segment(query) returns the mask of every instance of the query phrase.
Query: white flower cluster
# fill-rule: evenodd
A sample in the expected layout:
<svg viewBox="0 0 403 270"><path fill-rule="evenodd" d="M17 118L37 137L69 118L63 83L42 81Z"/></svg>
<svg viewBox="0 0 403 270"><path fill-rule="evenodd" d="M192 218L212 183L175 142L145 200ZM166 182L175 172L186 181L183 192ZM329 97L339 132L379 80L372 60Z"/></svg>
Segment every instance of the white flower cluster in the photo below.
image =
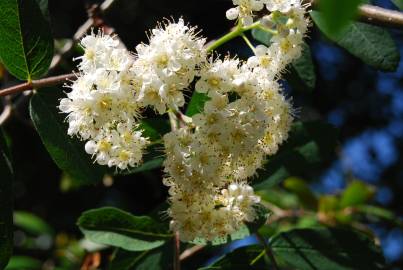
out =
<svg viewBox="0 0 403 270"><path fill-rule="evenodd" d="M275 13L278 12L285 14L293 10L297 9L301 7L301 0L231 0L236 7L229 9L226 13L226 17L230 20L234 20L239 19L242 25L247 26L253 24L254 20L254 12L263 10L265 6L269 12Z"/></svg>
<svg viewBox="0 0 403 270"><path fill-rule="evenodd" d="M239 18L243 24L253 24L253 12L261 10L265 6L271 13L260 21L259 25L274 34L269 47L260 45L254 50L255 54L246 61L228 57L221 59L208 55L205 46L205 39L198 37L195 29L185 25L182 19L159 26L150 33L149 44L141 44L136 47L137 56L132 55L125 49L121 49L116 39L102 34L86 36L82 41L85 52L79 65L80 73L77 79L71 86L72 91L60 103L60 110L68 114L69 133L87 141L85 149L99 163L124 169L130 166L137 166L141 161L143 152L149 143L148 139L143 137L137 121L141 110L149 105L161 115L169 110L176 112L185 104L184 92L193 85L196 91L205 94L210 98L205 104L202 112L185 121L181 127L172 131L164 136L166 159L164 163L166 176L163 183L169 187L171 229L180 232L181 240L188 241L199 237L209 240L226 236L240 229L245 223L256 220L255 205L261 200L254 192L248 181L262 165L266 156L276 153L280 144L286 140L293 119L291 105L285 97L278 81L285 66L301 54L301 47L308 24L305 14L305 8L299 0L232 0L238 6L227 11L227 17L234 19Z"/></svg>
<svg viewBox="0 0 403 270"><path fill-rule="evenodd" d="M85 148L86 152L94 156L96 161L102 165L115 166L121 169L125 169L129 166L136 166L142 161L142 151L149 143L147 139L142 136L142 131L138 129L137 119L140 108L135 99L136 94L132 85L133 74L131 67L135 59L125 48L119 48L119 41L108 35L103 35L100 31L97 35L91 34L82 39L81 44L85 51L84 55L80 57L79 73L76 81L70 86L71 92L67 93L67 98L61 99L59 108L63 113L68 113L67 120L69 125L68 132L71 136L75 135L82 139L87 141Z"/></svg>
<svg viewBox="0 0 403 270"><path fill-rule="evenodd" d="M138 58L133 67L134 72L136 73L139 84L139 91L138 100L146 106L148 105L152 106L161 114L166 112L167 107L177 109L183 106L185 102L183 91L188 88L197 73L197 66L206 56L206 52L204 49L205 39L198 38L195 32L195 28L190 28L184 24L184 22L181 18L178 23L169 23L152 30L149 45L143 44L139 44L136 48Z"/></svg>
<svg viewBox="0 0 403 270"><path fill-rule="evenodd" d="M299 1L284 1L274 1L270 7L275 9L276 15L271 14L264 19L272 22L270 26L276 28L278 34L273 36L271 47L258 46L255 51L255 55L244 62L227 57L223 60L211 58L202 63L195 91L207 94L210 100L205 103L203 112L193 116L191 125L165 135L164 140L167 158L164 164L167 175L163 182L169 187L171 208L167 211L171 219L171 230L179 231L182 240L192 240L199 237L208 240L226 236L238 230L247 222L252 222L256 217L254 205L261 199L253 193L253 189L246 182L260 168L266 155L272 155L278 150L278 146L286 140L293 119L291 106L282 93L281 87L277 81L286 65L301 54L302 38L306 32L308 21L304 18L305 10ZM252 0L233 0L240 5L237 9L240 15L247 14L252 15L252 11L259 10L262 1ZM292 3L287 8L284 3Z"/></svg>
<svg viewBox="0 0 403 270"><path fill-rule="evenodd" d="M119 48L119 41L112 37L101 32L96 35L92 34L82 39L81 44L85 51L84 56L78 57L81 61L78 66L80 71L76 81L70 86L72 91L67 94L67 98L62 99L59 107L62 112L68 113L67 120L69 124L68 134L77 136L83 140L87 140L85 147L86 152L94 156L96 161L102 165L115 166L121 169L138 166L142 160L143 151L149 144L148 139L143 137L137 121L141 109L147 106L151 106L161 114L165 112L167 107L176 108L184 106L184 99L183 92L193 80L198 70L197 64L207 57L204 48L205 40L197 38L193 28L188 28L181 19L176 23L171 23L153 30L149 45L141 44L136 47L137 53L136 57L123 48Z"/></svg>

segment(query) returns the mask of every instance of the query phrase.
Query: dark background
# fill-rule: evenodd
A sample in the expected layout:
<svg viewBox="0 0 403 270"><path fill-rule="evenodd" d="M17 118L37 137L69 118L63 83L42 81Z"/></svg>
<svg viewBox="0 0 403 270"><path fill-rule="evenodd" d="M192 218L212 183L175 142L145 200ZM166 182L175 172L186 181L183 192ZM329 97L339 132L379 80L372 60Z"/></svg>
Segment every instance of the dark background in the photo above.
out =
<svg viewBox="0 0 403 270"><path fill-rule="evenodd" d="M299 111L299 119L305 120L321 118L340 128L340 146L333 161L325 165L317 174L317 179L310 179L316 192L335 193L345 187L347 181L351 176L377 186L378 192L374 199L376 203L394 210L399 217L403 216L403 130L403 61L395 73L382 73L369 67L340 48L328 42L313 27L308 42L311 46L317 73L317 85L312 93L297 90L286 84L289 96L293 97L295 106ZM59 232L81 236L74 223L82 211L106 205L119 207L137 214L147 214L165 200L166 191L161 182L161 174L158 170L146 173L123 177L115 177L114 183L65 191L68 180L60 180L64 177L51 159L30 122L27 110L23 109L7 123L5 128L11 140L16 176L15 188L16 198L15 209L32 212L43 218ZM225 18L225 12L231 5L231 1L221 0L168 0L116 0L114 6L104 15L105 23L113 27L128 49L133 50L136 44L147 41L146 30L154 27L160 18L183 18L192 25L196 25L203 29L202 34L210 39L215 38L225 33L233 24ZM86 7L96 1L71 0L67 1L49 0L49 5L54 37L58 39L71 38L75 31L87 18ZM403 231L386 224L379 224L372 227L380 239L386 258L395 269L402 269L403 258ZM222 48L222 52L231 51L247 56L249 51L241 41L235 41ZM68 72L74 68L69 56L54 73ZM391 30L393 36L403 54L403 31ZM373 2L388 8L395 8L388 0ZM78 49L74 54L79 54Z"/></svg>

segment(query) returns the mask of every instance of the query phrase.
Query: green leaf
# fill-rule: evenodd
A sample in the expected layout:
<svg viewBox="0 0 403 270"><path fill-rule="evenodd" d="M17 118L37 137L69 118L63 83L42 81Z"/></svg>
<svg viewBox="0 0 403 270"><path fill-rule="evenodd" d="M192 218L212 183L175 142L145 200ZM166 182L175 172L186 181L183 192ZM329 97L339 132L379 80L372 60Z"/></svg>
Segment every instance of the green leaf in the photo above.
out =
<svg viewBox="0 0 403 270"><path fill-rule="evenodd" d="M291 80L290 82L293 87L297 89L303 90L308 89L306 90L311 91L315 88L316 82L316 75L310 48L308 44L303 43L302 48L302 52L301 56L292 62L291 67L291 73L296 75L297 79Z"/></svg>
<svg viewBox="0 0 403 270"><path fill-rule="evenodd" d="M90 240L97 243L119 247L126 250L133 251L142 251L152 249L163 245L166 241L172 237L164 225L158 223L150 217L144 216L135 216L118 209L109 207L108 207L85 211L78 220L78 225L86 237Z"/></svg>
<svg viewBox="0 0 403 270"><path fill-rule="evenodd" d="M148 269L157 270L161 270L172 269L173 255L173 241L169 241L162 246L154 249L141 252L133 252L127 251L120 249L115 253L111 262L109 266L108 270L150 270Z"/></svg>
<svg viewBox="0 0 403 270"><path fill-rule="evenodd" d="M45 9L46 1L24 0L9 0L5 1L0 1L0 57L7 70L13 75L19 79L24 80L29 80L39 78L47 72L53 56L53 40L48 20L43 14L40 8Z"/></svg>
<svg viewBox="0 0 403 270"><path fill-rule="evenodd" d="M267 46L269 46L271 43L271 39L273 35L270 33L261 29L256 28L251 31L251 33L253 38L263 44Z"/></svg>
<svg viewBox="0 0 403 270"><path fill-rule="evenodd" d="M161 168L162 164L163 164L164 158L160 157L161 158L152 158L152 159L145 162L140 166L135 168L124 171L120 174L127 175L134 174L148 171L156 169Z"/></svg>
<svg viewBox="0 0 403 270"><path fill-rule="evenodd" d="M312 122L297 122L293 124L288 141L281 147L278 153L269 159L263 170L258 171L259 177L253 180L255 190L262 190L270 188L278 184L285 179L291 176L299 176L308 178L311 172L314 172L317 167L324 162L328 161L334 155L334 150L337 144L337 130L332 125L318 121Z"/></svg>
<svg viewBox="0 0 403 270"><path fill-rule="evenodd" d="M296 229L286 232L281 233L273 237L271 241L271 247L277 260L284 262L289 267L301 270L316 270L320 269L333 270L351 270L362 269L369 270L384 269L385 264L384 259L380 250L369 237L361 233L350 230L332 228L317 228L313 229Z"/></svg>
<svg viewBox="0 0 403 270"><path fill-rule="evenodd" d="M5 270L37 270L42 268L42 263L38 260L30 257L22 256L13 256L10 260L10 261Z"/></svg>
<svg viewBox="0 0 403 270"><path fill-rule="evenodd" d="M13 176L13 172L10 161L7 155L8 152L5 140L2 132L0 129L0 269L3 269L7 264L10 257L12 253L13 243L13 222L12 218L13 204L13 192L12 188Z"/></svg>
<svg viewBox="0 0 403 270"><path fill-rule="evenodd" d="M142 119L140 123L140 129L143 129L143 134L144 136L149 138L151 141L155 141L161 139L163 135L164 135L170 131L170 128L169 121L165 119L161 118L151 118L147 119Z"/></svg>
<svg viewBox="0 0 403 270"><path fill-rule="evenodd" d="M354 206L362 205L363 204L370 200L374 194L374 188L371 187L362 182L358 181L353 181L355 182L350 183L343 193L340 200L340 207L343 208Z"/></svg>
<svg viewBox="0 0 403 270"><path fill-rule="evenodd" d="M37 216L31 213L22 211L14 211L13 217L14 221L14 225L34 235L40 235L47 234L52 235L54 232L51 226L44 221L44 220Z"/></svg>
<svg viewBox="0 0 403 270"><path fill-rule="evenodd" d="M37 92L31 99L30 106L30 115L35 127L39 134L46 148L57 165L70 176L75 179L81 184L94 184L101 181L105 172L104 168L94 163L84 149L84 145L76 139L71 138L67 133L67 126L64 120L65 116L58 111L58 100L61 96L61 90L54 88L47 88Z"/></svg>
<svg viewBox="0 0 403 270"><path fill-rule="evenodd" d="M403 10L403 0L392 0L393 3L401 10Z"/></svg>
<svg viewBox="0 0 403 270"><path fill-rule="evenodd" d="M194 91L194 92L189 103L186 111L186 115L188 116L192 116L203 111L204 105L205 102L209 100L208 96L206 94L197 92L198 91Z"/></svg>
<svg viewBox="0 0 403 270"><path fill-rule="evenodd" d="M299 178L293 177L289 178L284 181L284 187L297 195L300 202L303 206L309 209L316 209L318 205L318 201L317 199L311 190L308 184L303 180Z"/></svg>
<svg viewBox="0 0 403 270"><path fill-rule="evenodd" d="M202 270L211 269L230 270L234 269L239 270L265 270L269 269L266 261L264 247L257 245L242 247L235 250L221 257L213 263L207 267L198 270L204 269Z"/></svg>
<svg viewBox="0 0 403 270"><path fill-rule="evenodd" d="M326 26L327 31L331 33L338 33L351 23L354 18L356 17L359 4L361 4L362 0L321 0L319 3L319 8L323 14L323 18L324 26Z"/></svg>
<svg viewBox="0 0 403 270"><path fill-rule="evenodd" d="M318 27L325 35L328 38L340 46L344 48L353 55L359 58L372 67L385 71L395 71L398 66L400 57L399 52L395 43L388 32L383 28L359 22L355 22L351 24L344 30L340 33L336 34L330 32L326 29L323 15L319 12L313 11L310 13L313 20Z"/></svg>

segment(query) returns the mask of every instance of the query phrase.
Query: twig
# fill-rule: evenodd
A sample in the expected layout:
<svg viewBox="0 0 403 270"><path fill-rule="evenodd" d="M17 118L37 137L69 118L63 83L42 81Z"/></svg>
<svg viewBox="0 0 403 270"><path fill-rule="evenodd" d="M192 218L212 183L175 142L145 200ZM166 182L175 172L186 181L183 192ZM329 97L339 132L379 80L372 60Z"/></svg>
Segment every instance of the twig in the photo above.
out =
<svg viewBox="0 0 403 270"><path fill-rule="evenodd" d="M180 260L180 241L179 232L175 232L174 237L174 258L173 269L175 270L179 270L181 269Z"/></svg>
<svg viewBox="0 0 403 270"><path fill-rule="evenodd" d="M272 251L270 247L267 243L264 237L258 233L256 233L256 235L258 239L262 244L264 247L265 251L267 255L270 259L273 265L274 270L279 270L278 266Z"/></svg>
<svg viewBox="0 0 403 270"><path fill-rule="evenodd" d="M205 248L205 246L200 245L196 245L192 247L188 249L187 249L181 254L179 258L181 262L182 261L185 260L190 257L194 255L199 252Z"/></svg>
<svg viewBox="0 0 403 270"><path fill-rule="evenodd" d="M386 9L370 5L361 5L358 10L359 11L360 19L366 22L373 24L402 28L403 24L403 13L401 12ZM0 96L4 96L9 94L21 92L32 88L32 83L25 83L13 87L2 90L0 90ZM89 18L83 25L76 33L73 39L76 40L88 31L92 24L93 20ZM114 0L107 0L100 6L101 10L105 10L111 6ZM314 8L316 8L318 4L318 0L305 0L305 3L311 3ZM213 50L217 46L210 46L208 50ZM49 79L56 78L54 77L50 77L42 80L46 81ZM232 36L227 37L226 34L225 38L230 39L234 38ZM60 60L55 59L53 66ZM238 36L239 33L231 33L235 36ZM45 84L44 84L41 86L50 86ZM66 74L61 76L67 76Z"/></svg>
<svg viewBox="0 0 403 270"><path fill-rule="evenodd" d="M0 91L0 97L3 96L19 93L28 90L39 88L52 86L60 84L66 81L67 80L71 80L77 77L76 76L76 75L72 73L68 74L67 74L56 76L54 76L42 79L36 80L30 81L32 82L27 82L1 90Z"/></svg>
<svg viewBox="0 0 403 270"><path fill-rule="evenodd" d="M59 53L54 56L50 66L50 70L52 70L58 65L65 55L69 54L72 50L74 48L74 44L84 36L94 25L98 27L102 25L104 21L99 21L99 13L102 13L106 11L111 7L115 0L105 0L100 6L96 5L96 7L92 7L91 13L94 13L95 8L96 10L95 14L89 14L89 18L80 26L73 36L72 40L67 41Z"/></svg>

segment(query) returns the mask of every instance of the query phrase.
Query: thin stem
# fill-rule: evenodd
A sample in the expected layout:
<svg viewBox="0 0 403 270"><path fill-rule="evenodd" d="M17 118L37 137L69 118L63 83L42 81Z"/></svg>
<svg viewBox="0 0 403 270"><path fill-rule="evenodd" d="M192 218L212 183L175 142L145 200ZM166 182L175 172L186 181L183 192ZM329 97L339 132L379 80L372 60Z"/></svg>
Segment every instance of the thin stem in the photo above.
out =
<svg viewBox="0 0 403 270"><path fill-rule="evenodd" d="M247 44L254 54L255 54L255 48L251 42L243 32L241 35L241 36L244 40L246 44Z"/></svg>
<svg viewBox="0 0 403 270"><path fill-rule="evenodd" d="M238 25L231 31L217 40L212 43L207 47L207 51L210 52L226 43L235 38L240 36L241 35L245 32L253 29L259 26L260 24L260 22L258 21L249 26L245 27Z"/></svg>
<svg viewBox="0 0 403 270"><path fill-rule="evenodd" d="M175 270L179 270L181 269L180 260L180 241L179 232L175 232L174 237L174 260L173 269Z"/></svg>
<svg viewBox="0 0 403 270"><path fill-rule="evenodd" d="M270 247L267 243L264 237L258 233L255 234L264 247L266 254L270 259L273 265L274 270L279 270L279 268L276 261L272 251Z"/></svg>
<svg viewBox="0 0 403 270"><path fill-rule="evenodd" d="M66 82L66 80L77 78L75 74L71 73L72 74L67 74L56 76L49 77L44 79L35 80L14 86L1 90L0 91L0 96L5 96L7 95L19 93L28 90L45 87L53 86Z"/></svg>

